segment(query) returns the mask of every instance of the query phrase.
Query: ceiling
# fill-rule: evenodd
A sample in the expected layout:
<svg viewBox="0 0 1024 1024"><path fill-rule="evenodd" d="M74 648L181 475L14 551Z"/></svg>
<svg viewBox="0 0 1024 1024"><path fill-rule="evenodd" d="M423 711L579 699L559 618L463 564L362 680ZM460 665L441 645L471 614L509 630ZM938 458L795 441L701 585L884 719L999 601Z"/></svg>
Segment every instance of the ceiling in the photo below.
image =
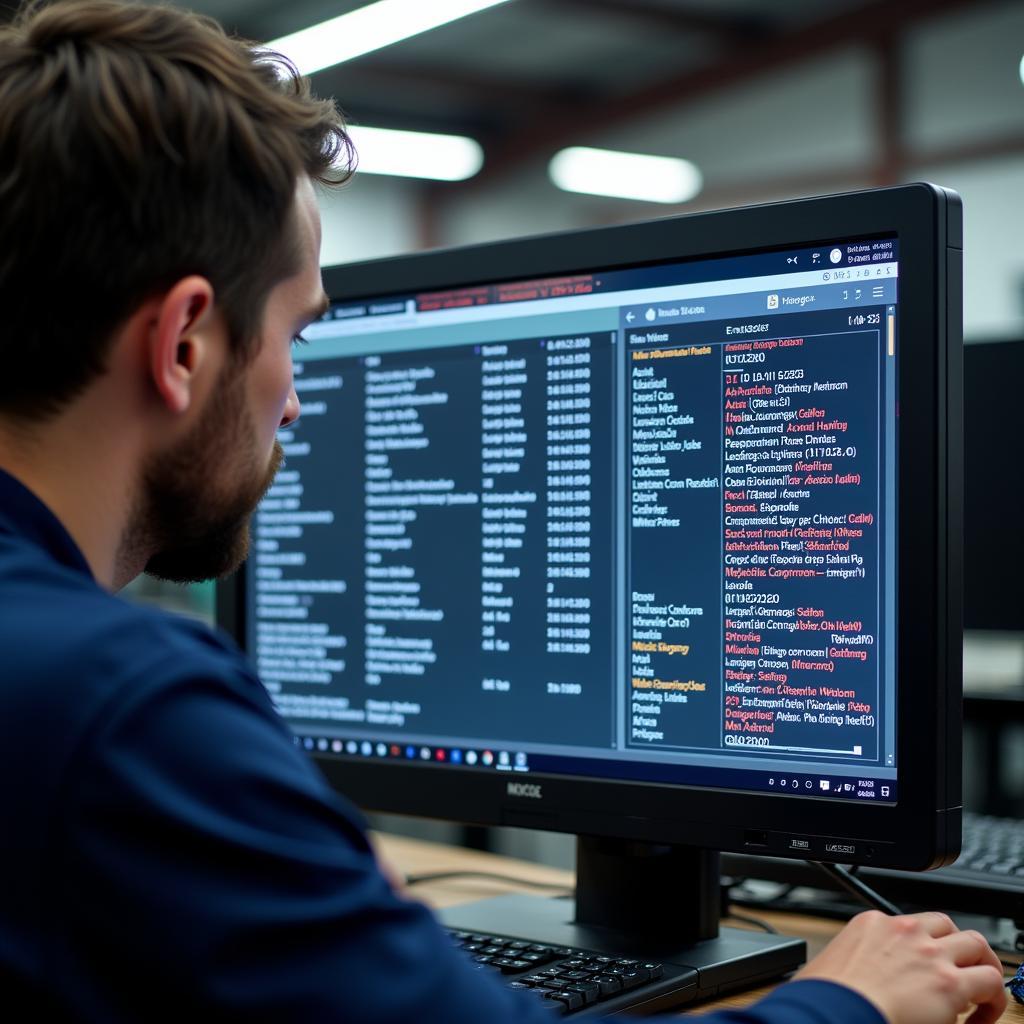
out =
<svg viewBox="0 0 1024 1024"><path fill-rule="evenodd" d="M898 126L885 120L896 116L899 71L892 62L899 35L918 22L960 8L979 9L991 0L588 0L510 0L495 7L313 75L315 91L336 98L351 123L469 135L484 145L486 163L474 186L484 185L535 159L572 144L592 144L608 129L726 88L854 44L876 47L882 57L878 137L891 143L894 152L881 154L880 167L898 164ZM218 18L229 30L253 40L267 41L366 5L367 0L187 0L183 5ZM13 2L0 0L0 16Z"/></svg>
<svg viewBox="0 0 1024 1024"><path fill-rule="evenodd" d="M914 22L955 8L982 5L982 0L687 0L512 0L312 76L319 94L334 96L352 123L471 135L485 147L484 181L495 178L526 161L570 144L585 144L614 124L652 112L853 42L883 47ZM216 17L232 30L253 39L268 40L365 5L364 0L197 0L192 7Z"/></svg>

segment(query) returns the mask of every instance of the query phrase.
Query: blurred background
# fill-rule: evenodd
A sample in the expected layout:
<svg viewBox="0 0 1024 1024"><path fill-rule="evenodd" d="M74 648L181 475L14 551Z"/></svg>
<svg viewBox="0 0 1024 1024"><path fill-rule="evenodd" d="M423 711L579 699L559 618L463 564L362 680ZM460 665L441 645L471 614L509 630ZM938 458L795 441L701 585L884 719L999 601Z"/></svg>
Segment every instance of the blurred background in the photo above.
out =
<svg viewBox="0 0 1024 1024"><path fill-rule="evenodd" d="M1024 328L1024 204L1020 199L1024 176L1024 4L1010 0L536 0L508 1L312 74L315 90L336 99L353 124L469 137L483 148L482 168L462 182L438 182L363 173L343 195L324 201L324 264L444 246L924 179L960 190L967 210L965 331L971 340L1019 336ZM556 152L575 145L686 159L697 168L704 184L692 200L678 205L568 193L552 183L547 166ZM273 40L364 5L363 0L204 0L192 5L253 40Z"/></svg>
<svg viewBox="0 0 1024 1024"><path fill-rule="evenodd" d="M341 194L322 198L324 265L556 230L614 223L924 179L955 188L965 202L965 334L967 342L967 486L968 632L965 661L968 726L966 757L968 807L1024 817L1024 598L1017 583L1022 566L1020 465L1015 390L1024 374L1024 4L1017 0L493 0L455 20L393 41L455 3L421 0L416 15L381 29L349 19L334 36L332 20L367 7L363 0L200 0L188 6L217 18L235 33L278 47L309 73L318 94L335 97L354 128L362 170ZM665 189L640 198L589 194L617 185L566 181L566 151L578 146L670 160L617 175L618 187L667 177ZM143 580L135 594L210 620L213 612L212 588L171 589ZM439 135L458 137L451 168L442 150L427 150L402 166L389 162L388 139L368 128L426 133L426 140L401 137L398 152L407 157ZM496 840L508 851L565 863L572 847L532 835Z"/></svg>

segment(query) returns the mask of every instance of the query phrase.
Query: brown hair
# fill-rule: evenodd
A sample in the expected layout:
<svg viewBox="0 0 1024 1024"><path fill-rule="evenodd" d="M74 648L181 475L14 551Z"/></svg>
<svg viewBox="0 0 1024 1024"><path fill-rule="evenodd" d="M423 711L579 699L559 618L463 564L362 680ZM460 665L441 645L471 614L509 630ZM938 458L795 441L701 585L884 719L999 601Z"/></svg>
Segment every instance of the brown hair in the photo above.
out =
<svg viewBox="0 0 1024 1024"><path fill-rule="evenodd" d="M302 173L323 184L338 184L350 175L355 154L333 102L313 99L308 84L285 58L228 36L214 20L175 8L99 0L29 4L0 35L0 414L39 419L58 410L101 372L112 333L143 301L190 273L210 279L237 353L244 359L253 347L268 290L298 270L291 219L296 183Z"/></svg>

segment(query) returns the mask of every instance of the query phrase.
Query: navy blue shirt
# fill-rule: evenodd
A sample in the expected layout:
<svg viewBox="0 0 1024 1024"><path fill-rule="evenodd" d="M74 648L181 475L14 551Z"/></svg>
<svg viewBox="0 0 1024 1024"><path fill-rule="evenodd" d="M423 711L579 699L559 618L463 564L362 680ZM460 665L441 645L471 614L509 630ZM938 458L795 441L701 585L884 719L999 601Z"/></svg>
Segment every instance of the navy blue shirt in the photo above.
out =
<svg viewBox="0 0 1024 1024"><path fill-rule="evenodd" d="M19 996L32 997L36 1016L91 1021L342 1021L358 1024L529 1022L551 1019L533 1004L536 997L510 991L455 953L430 911L394 894L377 867L358 811L333 790L294 742L246 661L227 639L194 622L124 602L97 585L80 551L53 513L15 479L0 470L0 991L8 1010ZM860 996L836 984L810 981L786 985L752 1008L704 1016L705 1024L881 1024L881 1015Z"/></svg>

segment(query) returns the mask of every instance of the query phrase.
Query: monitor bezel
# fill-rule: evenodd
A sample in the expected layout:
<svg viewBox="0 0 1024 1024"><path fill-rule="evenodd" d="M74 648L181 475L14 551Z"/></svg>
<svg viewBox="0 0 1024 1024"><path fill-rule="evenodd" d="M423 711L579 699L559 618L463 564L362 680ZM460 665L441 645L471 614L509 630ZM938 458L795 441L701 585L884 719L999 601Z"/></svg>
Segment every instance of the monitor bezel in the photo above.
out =
<svg viewBox="0 0 1024 1024"><path fill-rule="evenodd" d="M899 238L900 279L898 367L898 713L897 760L899 799L895 804L532 773L528 780L539 785L542 798L508 795L509 776L496 771L319 754L315 757L331 784L365 809L484 825L523 827L562 832L912 869L948 864L960 850L961 772L962 241L959 196L933 185L915 184L443 250L324 268L324 287L333 302L667 262L889 235ZM245 568L218 588L218 620L244 644ZM792 842L811 838L810 850Z"/></svg>

